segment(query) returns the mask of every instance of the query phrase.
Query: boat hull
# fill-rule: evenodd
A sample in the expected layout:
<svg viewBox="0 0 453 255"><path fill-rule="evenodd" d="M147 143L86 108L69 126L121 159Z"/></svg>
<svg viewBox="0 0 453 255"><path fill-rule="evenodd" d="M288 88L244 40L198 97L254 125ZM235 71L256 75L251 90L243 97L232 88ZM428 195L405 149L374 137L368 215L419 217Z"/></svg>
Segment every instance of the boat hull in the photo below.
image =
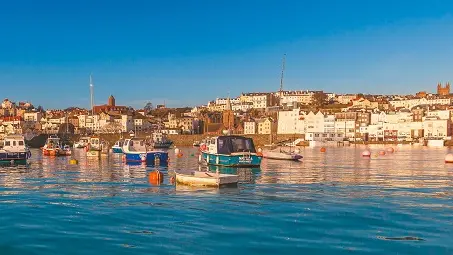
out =
<svg viewBox="0 0 453 255"><path fill-rule="evenodd" d="M112 147L112 152L115 153L121 153L119 154L123 153L123 149L119 147Z"/></svg>
<svg viewBox="0 0 453 255"><path fill-rule="evenodd" d="M255 167L260 166L262 158L259 156L254 154L246 155L248 154L242 155L231 155L217 154L213 154L205 152L202 152L202 157L206 162L209 165L229 166L232 167Z"/></svg>
<svg viewBox="0 0 453 255"><path fill-rule="evenodd" d="M265 158L275 160L284 160L297 161L303 158L303 156L298 154L293 154L277 152L264 152L263 154L263 158Z"/></svg>
<svg viewBox="0 0 453 255"><path fill-rule="evenodd" d="M65 154L63 153L62 152L62 151L54 149L45 149L44 147L43 151L43 155L46 156L61 156Z"/></svg>
<svg viewBox="0 0 453 255"><path fill-rule="evenodd" d="M0 152L0 164L25 164L30 156L30 153L25 151L21 152Z"/></svg>
<svg viewBox="0 0 453 255"><path fill-rule="evenodd" d="M171 147L173 143L174 142L155 142L153 146L154 148L161 149L167 149Z"/></svg>
<svg viewBox="0 0 453 255"><path fill-rule="evenodd" d="M166 152L156 151L152 151L150 152L128 152L130 153L125 152L124 154L124 158L126 162L140 162L150 164L168 165L168 153Z"/></svg>
<svg viewBox="0 0 453 255"><path fill-rule="evenodd" d="M101 151L95 150L90 150L86 152L86 156L92 158L99 158L101 155Z"/></svg>

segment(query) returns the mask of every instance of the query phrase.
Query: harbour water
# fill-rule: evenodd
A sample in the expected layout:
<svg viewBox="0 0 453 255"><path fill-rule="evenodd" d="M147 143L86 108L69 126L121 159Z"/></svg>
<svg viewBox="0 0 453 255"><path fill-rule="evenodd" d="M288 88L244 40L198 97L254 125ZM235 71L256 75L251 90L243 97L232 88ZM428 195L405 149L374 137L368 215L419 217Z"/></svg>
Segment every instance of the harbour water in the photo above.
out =
<svg viewBox="0 0 453 255"><path fill-rule="evenodd" d="M360 154L364 147L327 148L326 153L320 153L318 148L307 148L300 150L304 157L304 162L287 162L264 160L260 169L222 169L227 172L238 172L241 182L237 188L217 189L196 189L169 184L168 174L175 169L199 169L197 151L193 148L182 149L183 156L179 158L172 153L169 168L160 168L165 174L165 182L159 186L148 183L148 173L155 168L138 165L125 165L118 154L98 161L85 158L82 150L75 151L73 157L79 160L79 165L68 165L69 157L54 158L41 156L40 152L35 150L29 167L0 167L0 255L21 254L110 254L303 254L453 254L453 165L444 164L443 159L449 149L403 146L394 153L376 157L379 147L374 148L371 159L362 158Z"/></svg>

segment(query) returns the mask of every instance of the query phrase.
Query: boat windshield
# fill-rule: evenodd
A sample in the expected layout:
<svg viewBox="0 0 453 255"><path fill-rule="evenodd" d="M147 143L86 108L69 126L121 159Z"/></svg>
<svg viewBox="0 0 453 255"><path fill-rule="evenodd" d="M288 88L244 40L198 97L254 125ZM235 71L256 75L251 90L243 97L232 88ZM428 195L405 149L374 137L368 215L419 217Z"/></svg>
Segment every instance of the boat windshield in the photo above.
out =
<svg viewBox="0 0 453 255"><path fill-rule="evenodd" d="M218 140L218 153L221 154L227 154L239 152L249 152L254 153L256 152L255 147L251 138L239 137L238 135L237 137L233 136L228 136L224 137L219 137Z"/></svg>

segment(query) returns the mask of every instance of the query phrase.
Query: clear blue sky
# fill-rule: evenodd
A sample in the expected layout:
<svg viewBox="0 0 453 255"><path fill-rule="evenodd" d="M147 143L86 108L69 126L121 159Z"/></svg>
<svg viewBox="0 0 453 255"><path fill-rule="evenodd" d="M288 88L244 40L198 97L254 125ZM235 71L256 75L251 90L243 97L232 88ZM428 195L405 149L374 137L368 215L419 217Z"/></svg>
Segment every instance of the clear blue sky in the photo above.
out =
<svg viewBox="0 0 453 255"><path fill-rule="evenodd" d="M166 101L168 106L197 105L217 97L255 91L275 91L279 87L281 56L287 54L285 89L316 89L340 93L353 92L376 93L414 93L420 90L434 91L437 82L453 81L453 1L387 0L314 0L310 1L298 0L277 1L259 0L141 1L81 0L75 1L16 0L2 2L0 10L0 97L31 101L47 108L63 108L71 105L89 107L88 79L90 72L94 74L96 103L103 103L111 93L115 96L118 104L142 107L147 100L157 105Z"/></svg>

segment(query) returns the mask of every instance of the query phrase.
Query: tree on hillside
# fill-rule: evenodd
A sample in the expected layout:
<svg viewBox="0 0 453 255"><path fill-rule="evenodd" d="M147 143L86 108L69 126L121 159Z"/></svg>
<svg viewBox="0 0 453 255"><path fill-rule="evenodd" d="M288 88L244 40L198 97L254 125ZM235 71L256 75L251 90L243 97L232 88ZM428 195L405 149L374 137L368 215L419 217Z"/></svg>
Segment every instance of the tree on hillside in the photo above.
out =
<svg viewBox="0 0 453 255"><path fill-rule="evenodd" d="M112 122L110 123L105 125L101 128L100 132L103 133L121 133L123 129L123 125L120 123L116 122Z"/></svg>
<svg viewBox="0 0 453 255"><path fill-rule="evenodd" d="M151 102L147 102L145 106L144 107L145 112L147 113L153 110L153 104Z"/></svg>
<svg viewBox="0 0 453 255"><path fill-rule="evenodd" d="M40 105L35 109L39 112L44 112L44 108Z"/></svg>
<svg viewBox="0 0 453 255"><path fill-rule="evenodd" d="M317 107L320 107L324 106L327 102L327 96L324 92L320 91L321 92L316 92L313 96L313 105Z"/></svg>

